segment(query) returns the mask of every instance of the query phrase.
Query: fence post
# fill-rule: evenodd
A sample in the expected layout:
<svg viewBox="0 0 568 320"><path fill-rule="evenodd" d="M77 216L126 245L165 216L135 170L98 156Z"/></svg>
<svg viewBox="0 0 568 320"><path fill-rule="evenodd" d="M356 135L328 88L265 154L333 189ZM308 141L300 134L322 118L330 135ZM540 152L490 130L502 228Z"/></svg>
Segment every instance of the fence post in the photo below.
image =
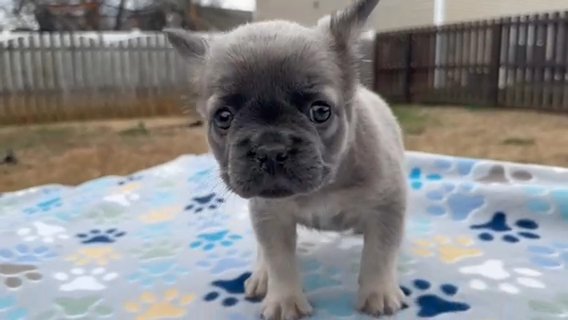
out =
<svg viewBox="0 0 568 320"><path fill-rule="evenodd" d="M503 20L501 19L499 20L494 20L491 27L492 33L492 44L491 51L489 76L490 76L489 98L489 102L492 106L496 107L500 105L499 97L499 93L501 58L502 39L503 25Z"/></svg>
<svg viewBox="0 0 568 320"><path fill-rule="evenodd" d="M413 61L412 43L414 31L409 31L405 37L406 44L405 53L405 60L404 89L404 99L406 103L412 103L412 85Z"/></svg>

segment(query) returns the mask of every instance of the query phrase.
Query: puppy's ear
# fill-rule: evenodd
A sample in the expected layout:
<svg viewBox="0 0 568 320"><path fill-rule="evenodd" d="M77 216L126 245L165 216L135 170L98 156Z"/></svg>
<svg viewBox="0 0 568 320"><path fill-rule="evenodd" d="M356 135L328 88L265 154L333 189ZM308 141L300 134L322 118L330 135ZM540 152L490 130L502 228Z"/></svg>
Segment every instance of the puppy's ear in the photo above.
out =
<svg viewBox="0 0 568 320"><path fill-rule="evenodd" d="M168 29L163 30L167 37L169 41L177 52L183 57L192 63L199 62L204 59L207 53L208 49L208 41L206 38L195 33L188 32L182 29Z"/></svg>
<svg viewBox="0 0 568 320"><path fill-rule="evenodd" d="M358 40L358 38L367 20L379 1L380 0L354 0L350 6L327 17L322 18L317 24L321 27L328 27L337 45L342 46L347 46Z"/></svg>

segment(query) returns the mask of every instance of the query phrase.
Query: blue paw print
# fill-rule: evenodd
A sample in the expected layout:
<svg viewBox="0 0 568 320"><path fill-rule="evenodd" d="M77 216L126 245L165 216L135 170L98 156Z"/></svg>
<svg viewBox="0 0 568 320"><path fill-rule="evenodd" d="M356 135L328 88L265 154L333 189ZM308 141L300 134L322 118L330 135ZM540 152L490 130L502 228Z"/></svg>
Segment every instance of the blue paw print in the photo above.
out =
<svg viewBox="0 0 568 320"><path fill-rule="evenodd" d="M139 283L144 287L152 287L157 284L163 283L167 285L172 285L178 282L180 278L182 278L188 274L187 268L180 266L174 261L160 261L143 264L139 269L128 277L128 280L133 283Z"/></svg>
<svg viewBox="0 0 568 320"><path fill-rule="evenodd" d="M466 176L470 174L477 161L475 160L463 158L453 160L439 159L435 161L434 166L438 169L446 171L450 171L454 166L455 162L455 168L457 172L460 176Z"/></svg>
<svg viewBox="0 0 568 320"><path fill-rule="evenodd" d="M6 262L11 263L30 264L34 264L55 258L57 255L51 248L43 246L34 247L30 247L24 244L20 244L10 249L0 249L0 260Z"/></svg>
<svg viewBox="0 0 568 320"><path fill-rule="evenodd" d="M221 304L225 307L231 307L236 305L244 298L244 294L245 290L244 285L245 281L251 276L251 272L246 272L233 279L225 280L217 280L212 282L211 284L218 289L221 289L221 292L216 291L212 291L206 294L202 299L207 302L211 302L221 300ZM250 302L259 302L259 300L243 299Z"/></svg>
<svg viewBox="0 0 568 320"><path fill-rule="evenodd" d="M218 197L216 193L211 193L203 196L193 197L191 203L185 207L185 210L195 213L199 213L206 209L212 210L216 209L224 203L224 198Z"/></svg>
<svg viewBox="0 0 568 320"><path fill-rule="evenodd" d="M76 235L80 240L82 244L101 244L114 243L120 238L127 234L126 232L117 230L118 229L107 229L109 230L102 231L98 229L93 229L86 233L80 233Z"/></svg>
<svg viewBox="0 0 568 320"><path fill-rule="evenodd" d="M303 282L306 292L311 292L316 291L320 289L337 286L341 285L340 277L340 273L338 269L331 267L326 267L318 261L314 259L312 259L302 262L302 268L304 276Z"/></svg>
<svg viewBox="0 0 568 320"><path fill-rule="evenodd" d="M18 307L15 298L8 296L4 297L0 297L0 318L7 320L23 320L27 319L27 312L25 309Z"/></svg>
<svg viewBox="0 0 568 320"><path fill-rule="evenodd" d="M528 251L530 255L530 261L535 265L542 268L547 269L563 269L568 267L568 244L557 243L550 246L529 246Z"/></svg>
<svg viewBox="0 0 568 320"><path fill-rule="evenodd" d="M421 169L417 167L414 167L410 172L409 176L411 188L415 190L421 190L424 185L424 181L438 181L442 180L442 176L439 174L430 174L425 176L427 177L423 177L423 174Z"/></svg>
<svg viewBox="0 0 568 320"><path fill-rule="evenodd" d="M202 233L197 236L197 240L190 244L190 248L195 249L201 249L205 251L209 251L213 250L217 246L229 247L233 246L235 241L242 239L242 236L235 234L230 233L228 229L210 233Z"/></svg>
<svg viewBox="0 0 568 320"><path fill-rule="evenodd" d="M208 269L211 274L216 275L222 274L228 271L238 269L249 268L251 264L251 260L252 252L248 251L241 253L237 250L230 250L221 256L213 253L208 255L206 258L197 262L196 265L201 268Z"/></svg>
<svg viewBox="0 0 568 320"><path fill-rule="evenodd" d="M24 213L31 215L39 214L48 212L55 209L63 207L62 206L62 201L61 197L56 197L37 203L35 206L24 209Z"/></svg>
<svg viewBox="0 0 568 320"><path fill-rule="evenodd" d="M468 184L463 184L458 188L452 184L448 183L443 185L438 189L433 190L426 193L426 198L433 203L426 208L427 213L433 216L443 216L449 214L456 221L462 221L467 220L474 211L482 207L485 203L485 197L482 195L477 195L472 193L473 186Z"/></svg>
<svg viewBox="0 0 568 320"><path fill-rule="evenodd" d="M534 221L529 219L520 219L515 222L515 230L508 225L506 213L501 212L496 212L488 223L469 226L472 230L489 230L479 234L478 238L483 241L494 241L496 233L503 234L501 239L505 242L512 243L520 242L521 238L528 239L540 239L540 236L532 231L536 231L540 226Z"/></svg>
<svg viewBox="0 0 568 320"><path fill-rule="evenodd" d="M364 315L357 314L354 308L356 304L356 294L354 293L335 292L330 295L325 295L311 297L315 313L310 319L315 320L323 320L343 318L357 316L357 319L374 319Z"/></svg>
<svg viewBox="0 0 568 320"><path fill-rule="evenodd" d="M204 185L210 183L212 174L213 173L213 169L209 168L209 169L200 170L189 177L188 181L199 185Z"/></svg>
<svg viewBox="0 0 568 320"><path fill-rule="evenodd" d="M417 279L412 282L412 287L419 292L415 296L415 301L418 309L417 316L423 318L432 318L443 314L465 312L471 308L469 304L451 300L458 292L458 287L452 284L444 284L439 287L440 292L439 295L431 292L432 286L430 282L422 279ZM406 287L401 287L406 296L413 297L413 291Z"/></svg>

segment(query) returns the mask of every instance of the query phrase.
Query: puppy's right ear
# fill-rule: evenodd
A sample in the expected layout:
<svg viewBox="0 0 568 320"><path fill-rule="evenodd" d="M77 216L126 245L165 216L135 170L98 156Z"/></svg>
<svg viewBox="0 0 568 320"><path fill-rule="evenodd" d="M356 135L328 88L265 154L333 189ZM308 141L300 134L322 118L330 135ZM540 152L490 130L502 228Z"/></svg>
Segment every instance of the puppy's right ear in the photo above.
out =
<svg viewBox="0 0 568 320"><path fill-rule="evenodd" d="M196 33L192 33L181 29L173 29L169 28L163 30L167 37L169 41L177 52L183 57L189 61L192 62L203 60L208 50L208 40L204 37Z"/></svg>

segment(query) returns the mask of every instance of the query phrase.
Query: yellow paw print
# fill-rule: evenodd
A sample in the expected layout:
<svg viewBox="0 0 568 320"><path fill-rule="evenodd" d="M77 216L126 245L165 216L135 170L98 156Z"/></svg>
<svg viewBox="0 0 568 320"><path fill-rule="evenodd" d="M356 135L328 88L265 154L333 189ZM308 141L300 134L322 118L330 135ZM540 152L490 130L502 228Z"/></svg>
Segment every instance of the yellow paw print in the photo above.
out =
<svg viewBox="0 0 568 320"><path fill-rule="evenodd" d="M140 189L141 188L141 184L139 183L131 183L120 188L118 192L121 193L129 193L134 192Z"/></svg>
<svg viewBox="0 0 568 320"><path fill-rule="evenodd" d="M141 221L146 224L152 224L165 222L169 221L174 220L177 215L178 215L179 211L174 208L166 208L161 210L142 215L140 218Z"/></svg>
<svg viewBox="0 0 568 320"><path fill-rule="evenodd" d="M105 266L111 261L119 259L120 255L114 251L113 247L93 247L89 248L83 248L79 250L75 253L67 257L66 260L71 262L74 264L79 266L91 264L96 264L100 266Z"/></svg>
<svg viewBox="0 0 568 320"><path fill-rule="evenodd" d="M464 236L460 236L453 239L446 236L437 236L429 240L419 240L414 242L413 252L418 256L427 257L433 256L437 254L441 261L445 263L450 264L466 259L483 255L482 251L476 248L471 247L476 243L470 237Z"/></svg>
<svg viewBox="0 0 568 320"><path fill-rule="evenodd" d="M175 289L166 291L163 298L159 298L152 293L146 292L141 295L138 299L138 301L127 302L124 306L127 311L137 315L137 320L156 320L178 318L185 316L187 311L184 307L190 304L195 299L194 295L187 295L181 296L179 292Z"/></svg>

